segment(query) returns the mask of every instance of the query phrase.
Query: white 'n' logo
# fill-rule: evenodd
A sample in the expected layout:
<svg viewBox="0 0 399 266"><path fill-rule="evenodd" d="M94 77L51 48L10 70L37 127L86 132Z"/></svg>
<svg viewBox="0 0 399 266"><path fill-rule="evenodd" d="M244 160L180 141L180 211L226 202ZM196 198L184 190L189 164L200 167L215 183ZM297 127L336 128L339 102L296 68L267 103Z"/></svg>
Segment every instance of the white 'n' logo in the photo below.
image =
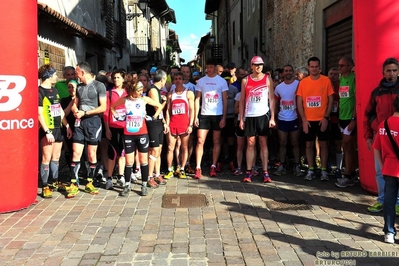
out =
<svg viewBox="0 0 399 266"><path fill-rule="evenodd" d="M22 96L19 94L26 88L26 81L25 77L21 76L11 75L0 75L0 112L5 112L13 110L19 107L22 101ZM9 98L4 102L3 97Z"/></svg>

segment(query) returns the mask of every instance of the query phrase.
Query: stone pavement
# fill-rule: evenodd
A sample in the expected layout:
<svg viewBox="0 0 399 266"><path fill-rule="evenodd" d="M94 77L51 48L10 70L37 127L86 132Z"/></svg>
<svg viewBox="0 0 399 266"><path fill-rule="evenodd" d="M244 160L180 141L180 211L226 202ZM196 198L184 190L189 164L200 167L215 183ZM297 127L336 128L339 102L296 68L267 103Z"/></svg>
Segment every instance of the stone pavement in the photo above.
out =
<svg viewBox="0 0 399 266"><path fill-rule="evenodd" d="M291 175L280 177L272 176L274 183L264 185L258 177L252 184L241 183L241 178L224 174L214 178L205 177L200 180L171 178L166 186L161 186L157 189L149 189L149 196L139 197L140 185L134 185L128 198L118 197L119 187L112 191L100 190L100 194L94 196L81 192L75 199L65 199L64 195L54 191L54 198L45 200L38 196L38 204L17 212L0 214L0 265L119 265L264 265L345 265L399 265L399 250L398 245L384 243L382 230L383 224L382 214L370 215L365 209L370 203L374 203L375 197L362 190L358 184L351 188L339 189L334 186L334 180L323 182L319 180L307 181ZM160 207L164 193L204 193L208 199L208 206L201 208L184 208L168 209ZM288 200L306 200L312 208L308 210L294 210L280 211L267 209L266 201ZM349 254L344 251L360 251Z"/></svg>

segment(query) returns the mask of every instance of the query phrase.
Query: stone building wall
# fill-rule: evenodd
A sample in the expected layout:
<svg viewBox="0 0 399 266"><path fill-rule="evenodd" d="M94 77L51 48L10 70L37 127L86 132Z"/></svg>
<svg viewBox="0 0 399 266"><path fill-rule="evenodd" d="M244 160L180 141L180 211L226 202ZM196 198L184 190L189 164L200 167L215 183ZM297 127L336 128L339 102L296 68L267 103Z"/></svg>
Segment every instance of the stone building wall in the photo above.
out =
<svg viewBox="0 0 399 266"><path fill-rule="evenodd" d="M314 16L316 0L283 0L285 1L274 0L274 11L272 15L273 24L271 40L272 42L272 51L269 58L266 59L268 64L274 69L289 64L293 65L294 67L305 66L307 65L307 59L314 55L314 49L315 45L314 40L315 35L314 28Z"/></svg>

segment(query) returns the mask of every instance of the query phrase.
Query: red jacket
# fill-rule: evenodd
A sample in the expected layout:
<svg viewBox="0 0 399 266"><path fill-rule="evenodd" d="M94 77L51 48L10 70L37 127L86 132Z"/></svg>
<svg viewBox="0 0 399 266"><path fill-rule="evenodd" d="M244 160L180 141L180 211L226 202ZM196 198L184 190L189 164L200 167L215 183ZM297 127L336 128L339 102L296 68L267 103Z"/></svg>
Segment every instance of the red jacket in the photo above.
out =
<svg viewBox="0 0 399 266"><path fill-rule="evenodd" d="M115 120L111 112L110 111L110 105L118 100L123 97L127 97L127 93L124 89L122 94L120 97L114 86L113 90L107 91L106 97L107 95L107 106L106 110L103 115L103 119L104 123L108 123L110 128L124 128L125 126L125 121L119 121ZM122 103L122 105L118 106L115 108L118 113L124 113L125 115L125 107Z"/></svg>
<svg viewBox="0 0 399 266"><path fill-rule="evenodd" d="M373 139L374 135L378 130L380 124L389 117L393 115L394 111L393 102L395 98L399 93L399 78L397 81L392 87L388 87L384 84L386 79L381 79L379 86L372 91L370 99L366 107L363 122L364 136L365 140L369 139Z"/></svg>

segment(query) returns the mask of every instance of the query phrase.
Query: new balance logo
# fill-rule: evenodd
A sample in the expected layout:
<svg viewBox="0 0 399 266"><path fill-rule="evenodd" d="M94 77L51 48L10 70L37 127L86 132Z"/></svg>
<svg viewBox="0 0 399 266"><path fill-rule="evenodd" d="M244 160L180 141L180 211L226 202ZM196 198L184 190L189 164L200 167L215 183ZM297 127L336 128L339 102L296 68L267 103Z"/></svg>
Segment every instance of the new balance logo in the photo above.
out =
<svg viewBox="0 0 399 266"><path fill-rule="evenodd" d="M11 75L0 75L0 112L5 112L13 110L19 107L22 101L22 97L20 94L25 88L27 83L25 77L21 76Z"/></svg>

